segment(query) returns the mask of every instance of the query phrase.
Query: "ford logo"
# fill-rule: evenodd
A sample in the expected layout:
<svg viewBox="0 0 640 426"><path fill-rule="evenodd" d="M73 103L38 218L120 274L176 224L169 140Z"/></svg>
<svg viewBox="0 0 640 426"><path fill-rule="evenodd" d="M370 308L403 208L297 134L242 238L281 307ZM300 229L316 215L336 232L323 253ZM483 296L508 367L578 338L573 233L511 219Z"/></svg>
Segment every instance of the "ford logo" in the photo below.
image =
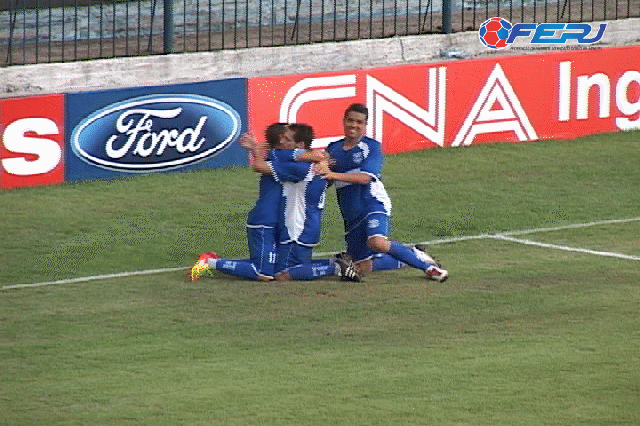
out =
<svg viewBox="0 0 640 426"><path fill-rule="evenodd" d="M88 116L72 131L71 146L74 153L85 162L105 169L137 173L143 173L173 169L200 162L217 154L232 144L239 136L241 129L241 121L237 112L227 104L208 97L189 94L170 94L139 97L110 105Z"/></svg>

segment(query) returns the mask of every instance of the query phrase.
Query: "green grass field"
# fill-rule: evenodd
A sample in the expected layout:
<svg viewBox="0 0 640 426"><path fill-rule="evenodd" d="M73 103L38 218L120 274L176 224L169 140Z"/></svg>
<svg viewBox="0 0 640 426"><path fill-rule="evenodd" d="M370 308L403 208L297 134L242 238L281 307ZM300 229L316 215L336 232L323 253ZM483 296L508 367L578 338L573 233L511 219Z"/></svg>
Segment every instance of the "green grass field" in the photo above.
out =
<svg viewBox="0 0 640 426"><path fill-rule="evenodd" d="M334 279L310 282L255 283L217 275L192 284L184 281L182 272L200 252L213 250L229 258L246 256L244 219L256 196L257 176L243 168L0 191L0 425L492 425L639 425L640 413L640 132L625 132L566 141L487 145L456 149L432 150L388 156L383 179L394 203L392 237L407 243L430 242L429 249L451 273L447 283L428 282L420 272L410 269L373 273L362 283L347 283ZM316 251L327 253L342 250L342 232L334 192L329 190L322 245ZM163 271L143 275L115 274L156 269Z"/></svg>

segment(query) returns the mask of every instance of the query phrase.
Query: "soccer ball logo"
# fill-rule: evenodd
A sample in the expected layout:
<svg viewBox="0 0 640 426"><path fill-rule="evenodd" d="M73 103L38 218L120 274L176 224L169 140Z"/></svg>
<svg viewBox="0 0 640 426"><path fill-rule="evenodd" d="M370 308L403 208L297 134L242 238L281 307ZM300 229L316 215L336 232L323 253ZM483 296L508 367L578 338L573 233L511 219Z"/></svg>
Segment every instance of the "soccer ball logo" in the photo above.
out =
<svg viewBox="0 0 640 426"><path fill-rule="evenodd" d="M506 42L509 36L512 25L511 23L504 19L499 17L495 17L486 21L480 26L479 33L479 37L482 43L486 46L493 49L500 49L507 46Z"/></svg>

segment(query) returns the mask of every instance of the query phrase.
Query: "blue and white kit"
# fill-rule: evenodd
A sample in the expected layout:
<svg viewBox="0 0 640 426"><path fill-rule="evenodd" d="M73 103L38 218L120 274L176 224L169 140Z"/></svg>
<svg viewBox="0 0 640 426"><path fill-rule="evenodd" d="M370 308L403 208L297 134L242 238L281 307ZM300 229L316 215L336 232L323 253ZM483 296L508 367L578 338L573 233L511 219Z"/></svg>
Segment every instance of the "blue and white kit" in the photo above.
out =
<svg viewBox="0 0 640 426"><path fill-rule="evenodd" d="M365 173L371 176L371 181L366 185L343 182L336 182L336 188L338 203L344 220L345 240L347 247L347 252L352 256L354 261L361 261L372 257L377 254L367 247L367 238L374 236L387 236L389 232L389 218L391 214L391 201L381 180L381 173L383 165L383 157L381 143L371 138L364 136L352 149L344 149L345 138L329 144L326 150L334 161L333 171L340 173Z"/></svg>

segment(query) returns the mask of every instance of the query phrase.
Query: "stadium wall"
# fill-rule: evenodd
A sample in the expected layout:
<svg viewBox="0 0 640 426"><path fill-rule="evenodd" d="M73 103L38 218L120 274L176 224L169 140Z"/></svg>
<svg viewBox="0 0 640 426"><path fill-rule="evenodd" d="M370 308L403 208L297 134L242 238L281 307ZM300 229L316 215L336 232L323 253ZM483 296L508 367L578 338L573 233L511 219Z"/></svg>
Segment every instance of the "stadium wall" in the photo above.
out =
<svg viewBox="0 0 640 426"><path fill-rule="evenodd" d="M532 48L526 41L491 56L478 40L477 33L392 39L201 54L191 54L17 67L30 82L14 92L25 96L0 99L0 189L4 189L90 179L105 179L148 173L196 170L247 164L247 157L237 142L239 135L250 129L258 132L273 121L307 122L317 129L316 147L341 136L341 113L352 102L367 103L371 112L367 133L382 141L385 153L440 147L454 147L501 141L524 142L548 138L569 138L588 134L640 128L640 44L630 43L638 34L637 20L620 24L625 30L609 36L597 45ZM457 60L450 58L462 54L459 44L464 44L467 59Z"/></svg>
<svg viewBox="0 0 640 426"><path fill-rule="evenodd" d="M52 94L116 88L171 84L231 78L246 78L383 67L419 63L438 62L457 59L440 56L443 51L463 51L466 58L492 57L536 53L536 50L519 50L507 49L492 51L481 44L476 31L462 33L399 37L394 38L292 46L154 56L121 58L68 63L13 66L0 69L0 98L6 98L40 94ZM603 39L596 44L600 47L605 47L640 44L640 17L609 22Z"/></svg>

